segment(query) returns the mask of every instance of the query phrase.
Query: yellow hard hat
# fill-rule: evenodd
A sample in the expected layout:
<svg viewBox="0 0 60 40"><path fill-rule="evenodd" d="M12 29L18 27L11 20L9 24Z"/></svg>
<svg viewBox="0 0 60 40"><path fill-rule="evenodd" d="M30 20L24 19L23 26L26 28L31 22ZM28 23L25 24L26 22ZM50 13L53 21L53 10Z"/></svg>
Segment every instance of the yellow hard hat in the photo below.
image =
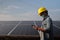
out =
<svg viewBox="0 0 60 40"><path fill-rule="evenodd" d="M38 10L38 15L42 16L41 15L41 13L47 10L45 7L40 7Z"/></svg>

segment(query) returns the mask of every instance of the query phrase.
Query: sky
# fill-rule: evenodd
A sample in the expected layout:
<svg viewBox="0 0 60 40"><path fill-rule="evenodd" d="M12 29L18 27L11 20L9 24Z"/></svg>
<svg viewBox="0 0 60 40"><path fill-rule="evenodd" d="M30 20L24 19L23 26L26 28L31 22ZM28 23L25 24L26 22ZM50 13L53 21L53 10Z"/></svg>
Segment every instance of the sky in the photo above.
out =
<svg viewBox="0 0 60 40"><path fill-rule="evenodd" d="M53 21L60 21L60 0L0 0L0 21L41 21L42 19L42 17L40 15L39 17L37 11L39 7L46 7L46 9L47 9L49 14Z"/></svg>

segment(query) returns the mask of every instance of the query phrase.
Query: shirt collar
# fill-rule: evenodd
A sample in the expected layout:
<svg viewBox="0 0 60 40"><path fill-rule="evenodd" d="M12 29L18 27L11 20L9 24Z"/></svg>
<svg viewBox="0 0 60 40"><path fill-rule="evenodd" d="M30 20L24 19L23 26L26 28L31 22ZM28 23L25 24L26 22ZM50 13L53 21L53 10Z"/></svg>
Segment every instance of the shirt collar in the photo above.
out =
<svg viewBox="0 0 60 40"><path fill-rule="evenodd" d="M43 19L43 21L50 16L48 15L47 17L46 15Z"/></svg>

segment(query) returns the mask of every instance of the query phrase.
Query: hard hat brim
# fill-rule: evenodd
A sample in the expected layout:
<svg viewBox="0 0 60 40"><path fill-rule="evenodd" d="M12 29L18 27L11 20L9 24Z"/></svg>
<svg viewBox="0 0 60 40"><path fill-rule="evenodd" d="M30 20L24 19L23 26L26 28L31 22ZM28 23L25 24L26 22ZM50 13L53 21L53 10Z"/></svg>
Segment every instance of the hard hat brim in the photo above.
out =
<svg viewBox="0 0 60 40"><path fill-rule="evenodd" d="M41 12L37 14L40 16L43 14L41 13L47 10L42 10L44 11L39 11Z"/></svg>

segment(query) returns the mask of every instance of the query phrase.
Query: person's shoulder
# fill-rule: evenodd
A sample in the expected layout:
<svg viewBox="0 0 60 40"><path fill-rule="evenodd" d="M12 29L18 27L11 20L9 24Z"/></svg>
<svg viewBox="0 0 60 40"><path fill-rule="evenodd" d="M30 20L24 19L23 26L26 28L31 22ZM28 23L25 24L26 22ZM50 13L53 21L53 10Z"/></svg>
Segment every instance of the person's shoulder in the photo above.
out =
<svg viewBox="0 0 60 40"><path fill-rule="evenodd" d="M49 21L53 20L49 17L51 16L47 17L47 20L51 20Z"/></svg>

